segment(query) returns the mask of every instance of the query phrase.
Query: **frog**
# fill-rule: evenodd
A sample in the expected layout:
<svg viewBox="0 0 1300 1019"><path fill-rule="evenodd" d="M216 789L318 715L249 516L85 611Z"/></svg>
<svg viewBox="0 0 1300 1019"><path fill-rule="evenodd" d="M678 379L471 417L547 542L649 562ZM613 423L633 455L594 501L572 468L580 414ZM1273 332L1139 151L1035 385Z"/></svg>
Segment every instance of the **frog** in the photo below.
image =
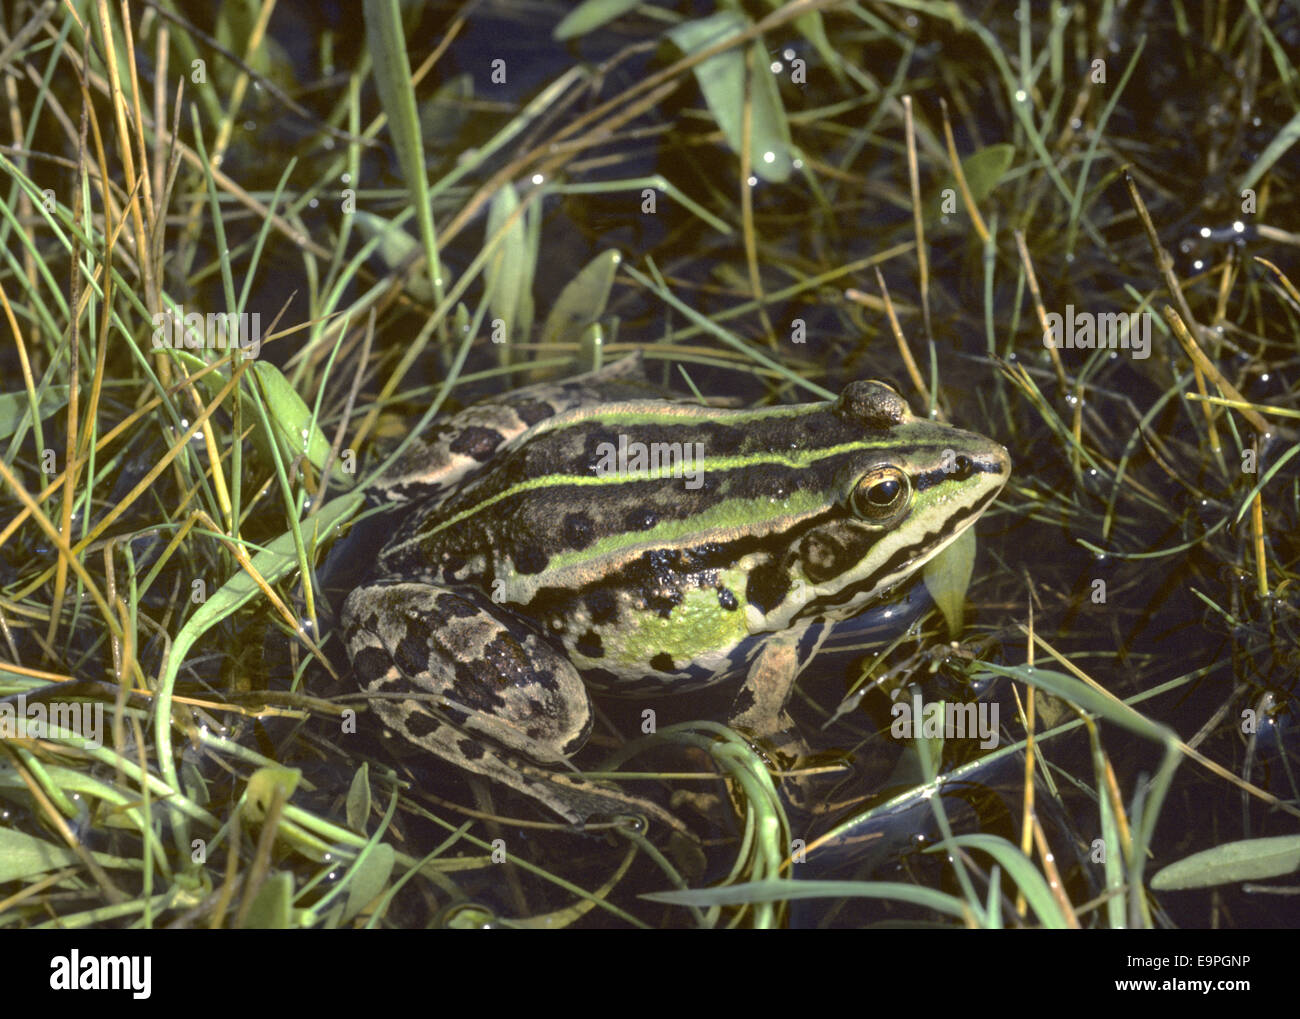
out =
<svg viewBox="0 0 1300 1019"><path fill-rule="evenodd" d="M670 394L646 381L643 358L634 355L567 381L536 383L477 403L434 424L370 489L375 498L396 507L398 521L363 580L346 596L341 615L343 640L357 679L387 731L408 746L524 794L572 824L628 814L665 816L651 803L577 774L571 761L593 729L592 694L646 698L692 692L744 675L729 721L751 737L780 728L796 670L754 667L767 650L799 646L808 630L850 620L885 600L975 522L993 502L1011 474L1008 450L992 439L915 415L894 387L872 379L849 382L834 400L750 407L716 406Z"/></svg>

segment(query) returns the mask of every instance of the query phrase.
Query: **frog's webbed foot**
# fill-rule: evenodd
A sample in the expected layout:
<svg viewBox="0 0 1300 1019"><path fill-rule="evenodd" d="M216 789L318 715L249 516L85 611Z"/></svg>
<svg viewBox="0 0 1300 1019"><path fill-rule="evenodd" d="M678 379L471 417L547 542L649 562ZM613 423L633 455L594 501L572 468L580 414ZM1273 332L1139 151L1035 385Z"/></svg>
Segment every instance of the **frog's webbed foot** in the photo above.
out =
<svg viewBox="0 0 1300 1019"><path fill-rule="evenodd" d="M574 665L519 618L475 591L454 590L417 582L373 584L353 591L343 607L344 639L360 685L375 696L369 704L384 724L408 741L446 761L510 787L544 804L574 825L596 815L648 814L680 828L681 823L654 804L569 774L556 773L530 763L561 764L584 745L592 726L592 710L586 689Z"/></svg>

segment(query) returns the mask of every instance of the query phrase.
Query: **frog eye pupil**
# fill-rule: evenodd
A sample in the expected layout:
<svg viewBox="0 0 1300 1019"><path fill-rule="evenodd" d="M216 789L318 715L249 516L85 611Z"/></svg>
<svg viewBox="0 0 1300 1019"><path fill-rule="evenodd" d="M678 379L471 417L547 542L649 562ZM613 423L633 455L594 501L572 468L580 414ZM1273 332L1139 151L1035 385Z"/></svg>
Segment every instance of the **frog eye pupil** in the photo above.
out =
<svg viewBox="0 0 1300 1019"><path fill-rule="evenodd" d="M867 497L869 503L874 506L883 508L892 505L897 498L900 488L899 483L894 480L885 480L875 484L869 489Z"/></svg>
<svg viewBox="0 0 1300 1019"><path fill-rule="evenodd" d="M882 524L893 517L899 511L905 509L910 495L910 488L906 476L894 468L884 468L871 472L860 479L851 499L851 509L863 521Z"/></svg>

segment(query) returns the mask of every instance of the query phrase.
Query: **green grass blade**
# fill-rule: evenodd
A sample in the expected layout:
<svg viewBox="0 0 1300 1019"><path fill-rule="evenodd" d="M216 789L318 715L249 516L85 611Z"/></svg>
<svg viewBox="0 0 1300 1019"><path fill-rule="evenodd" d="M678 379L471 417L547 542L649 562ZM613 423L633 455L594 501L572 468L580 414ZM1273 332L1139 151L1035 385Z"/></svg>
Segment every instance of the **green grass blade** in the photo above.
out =
<svg viewBox="0 0 1300 1019"><path fill-rule="evenodd" d="M405 42L398 0L364 0L363 7L367 41L372 60L375 84L388 120L389 129L419 226L429 273L433 284L435 299L440 303L443 297L443 285L425 167L420 123Z"/></svg>

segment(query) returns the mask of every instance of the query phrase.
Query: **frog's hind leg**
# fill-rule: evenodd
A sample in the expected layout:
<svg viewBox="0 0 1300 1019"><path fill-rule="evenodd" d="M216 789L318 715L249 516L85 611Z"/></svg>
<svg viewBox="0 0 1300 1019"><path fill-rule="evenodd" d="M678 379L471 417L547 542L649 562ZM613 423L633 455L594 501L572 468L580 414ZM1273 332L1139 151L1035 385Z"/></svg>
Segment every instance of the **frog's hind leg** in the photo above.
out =
<svg viewBox="0 0 1300 1019"><path fill-rule="evenodd" d="M515 755L548 764L563 763L585 743L593 721L587 690L572 663L517 617L475 591L452 590L425 583L405 582L370 585L354 590L343 607L344 639L360 685L372 694L372 710L389 729L440 758L531 796L575 825L596 814L648 813L665 820L672 818L655 805L570 775L552 773Z"/></svg>

